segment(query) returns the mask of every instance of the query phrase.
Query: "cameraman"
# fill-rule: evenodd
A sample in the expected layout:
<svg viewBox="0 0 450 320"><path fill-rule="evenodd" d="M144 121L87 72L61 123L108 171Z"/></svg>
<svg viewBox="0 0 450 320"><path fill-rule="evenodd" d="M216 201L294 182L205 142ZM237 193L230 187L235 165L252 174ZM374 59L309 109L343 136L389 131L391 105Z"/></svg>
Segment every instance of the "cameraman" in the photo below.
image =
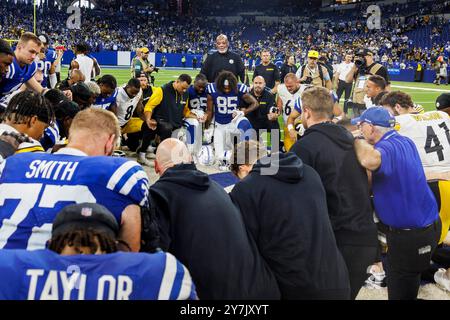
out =
<svg viewBox="0 0 450 320"><path fill-rule="evenodd" d="M134 60L133 59L133 63L132 70L134 70L134 77L138 79L141 75L141 73L145 73L145 74L148 78L149 79L151 84L154 86L155 78L150 74L153 72L157 72L160 70L159 69L151 64L148 59L149 53L149 49L145 47L140 49L140 55L141 56Z"/></svg>
<svg viewBox="0 0 450 320"><path fill-rule="evenodd" d="M354 112L354 116L359 116L362 111L366 109L364 99L366 82L371 75L377 75L383 77L387 84L386 91L389 91L389 81L387 69L382 64L374 62L373 54L370 50L364 49L356 53L353 67L346 77L346 82L350 83L354 82L352 101L347 101L348 105L343 109L353 108Z"/></svg>
<svg viewBox="0 0 450 320"><path fill-rule="evenodd" d="M308 53L307 63L299 68L296 73L297 78L299 79L299 83L304 84L310 84L317 87L325 87L330 90L332 89L332 84L330 76L326 67L318 63L319 54L318 51L310 50Z"/></svg>

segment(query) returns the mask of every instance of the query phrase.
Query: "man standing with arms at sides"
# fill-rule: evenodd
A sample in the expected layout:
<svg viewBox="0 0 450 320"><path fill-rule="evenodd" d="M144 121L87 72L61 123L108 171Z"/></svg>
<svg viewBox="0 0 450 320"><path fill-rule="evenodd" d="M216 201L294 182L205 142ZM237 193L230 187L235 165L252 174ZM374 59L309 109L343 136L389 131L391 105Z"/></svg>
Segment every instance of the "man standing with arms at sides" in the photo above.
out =
<svg viewBox="0 0 450 320"><path fill-rule="evenodd" d="M91 81L92 73L94 69L94 60L86 55L86 54L88 50L87 44L83 43L80 43L76 45L75 49L75 53L76 57L71 63L71 69L79 69L83 74L85 78L85 83Z"/></svg>
<svg viewBox="0 0 450 320"><path fill-rule="evenodd" d="M218 75L222 71L228 71L232 72L235 77L239 79L239 77L241 82L245 82L245 69L244 64L241 58L238 54L233 52L229 50L229 42L227 36L221 33L216 40L216 44L217 52L207 56L200 73L204 74L206 76L209 83L214 83Z"/></svg>
<svg viewBox="0 0 450 320"><path fill-rule="evenodd" d="M374 107L367 110L358 118L353 119L351 123L359 125L362 137L355 139L355 148L358 159L362 166L372 172L372 186L375 210L380 221L385 227L388 250L387 255L387 263L389 274L387 278L389 300L412 300L417 298L422 272L428 269L432 255L437 245L441 231L441 223L435 198L427 183L423 167L417 149L412 140L399 134L394 129L395 119L384 107Z"/></svg>
<svg viewBox="0 0 450 320"><path fill-rule="evenodd" d="M0 249L26 249L30 250L43 249L51 234L53 220L58 212L67 204L87 202L99 203L105 206L113 213L120 228L119 237L127 243L133 251L139 251L141 238L141 207L147 207L148 179L143 169L138 163L119 157L109 157L113 152L120 135L120 129L117 119L111 112L100 109L89 108L78 113L73 120L69 130L68 146L53 154L41 153L24 153L7 158L0 168L0 219L2 223L0 229Z"/></svg>
<svg viewBox="0 0 450 320"><path fill-rule="evenodd" d="M270 61L271 57L270 51L266 49L261 52L261 64L257 66L254 72L252 81L258 76L262 76L266 82L266 86L270 89L272 94L276 94L278 86L280 83L280 73L276 65Z"/></svg>
<svg viewBox="0 0 450 320"><path fill-rule="evenodd" d="M158 68L156 68L150 63L148 59L149 53L150 52L148 48L145 47L140 49L140 55L137 59L133 60L133 67L134 73L132 77L137 78L139 78L143 72L146 76L147 76L151 84L154 85L154 78L155 77L150 74L155 71L158 72Z"/></svg>
<svg viewBox="0 0 450 320"><path fill-rule="evenodd" d="M349 72L350 72L354 65L352 61L353 57L351 53L346 53L344 59L337 67L336 72L334 76L334 80L337 85L334 86L337 88L336 92L339 102L343 93L345 92L344 101L344 105L345 107L347 102L350 98L352 87L352 83L346 82L346 78ZM344 111L347 115L347 111L344 107Z"/></svg>
<svg viewBox="0 0 450 320"><path fill-rule="evenodd" d="M131 76L132 78L136 77L136 62L140 59L141 55L141 48L137 48L139 49L136 49L136 54L133 58L131 64ZM140 65L137 71L139 71L139 75L141 71L142 71Z"/></svg>

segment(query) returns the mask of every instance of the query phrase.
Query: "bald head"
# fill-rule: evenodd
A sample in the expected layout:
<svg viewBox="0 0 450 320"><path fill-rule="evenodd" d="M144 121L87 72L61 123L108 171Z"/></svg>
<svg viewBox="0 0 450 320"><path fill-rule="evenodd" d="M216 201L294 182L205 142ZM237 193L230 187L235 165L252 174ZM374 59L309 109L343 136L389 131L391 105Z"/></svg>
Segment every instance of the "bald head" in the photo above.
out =
<svg viewBox="0 0 450 320"><path fill-rule="evenodd" d="M256 76L253 81L253 85L254 91L258 96L263 92L266 85L266 83L263 77L261 76Z"/></svg>
<svg viewBox="0 0 450 320"><path fill-rule="evenodd" d="M71 84L72 84L79 82L83 82L85 81L85 77L83 73L78 69L73 69L70 74L70 80Z"/></svg>
<svg viewBox="0 0 450 320"><path fill-rule="evenodd" d="M163 175L166 170L176 165L184 163L192 163L192 157L185 144L179 140L174 138L170 138L163 141L158 147L156 155L155 164L155 170L158 175Z"/></svg>

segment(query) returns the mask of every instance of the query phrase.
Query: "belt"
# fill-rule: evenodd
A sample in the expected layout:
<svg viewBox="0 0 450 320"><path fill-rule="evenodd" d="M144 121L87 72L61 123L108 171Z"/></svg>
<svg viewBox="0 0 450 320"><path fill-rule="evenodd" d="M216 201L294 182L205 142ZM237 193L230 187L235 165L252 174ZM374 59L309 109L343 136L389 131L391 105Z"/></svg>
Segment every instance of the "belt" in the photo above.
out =
<svg viewBox="0 0 450 320"><path fill-rule="evenodd" d="M424 227L416 228L409 228L411 229L403 228L396 228L391 226L385 225L386 227L389 231L399 232L403 232L420 231L424 231L435 225L439 222L439 217L436 221Z"/></svg>

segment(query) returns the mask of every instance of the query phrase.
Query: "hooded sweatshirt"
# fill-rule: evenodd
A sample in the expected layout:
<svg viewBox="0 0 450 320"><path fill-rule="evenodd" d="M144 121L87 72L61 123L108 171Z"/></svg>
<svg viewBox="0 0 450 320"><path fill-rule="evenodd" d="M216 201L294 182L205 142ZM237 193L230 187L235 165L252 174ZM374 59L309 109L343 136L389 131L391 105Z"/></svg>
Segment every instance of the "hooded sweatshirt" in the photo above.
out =
<svg viewBox="0 0 450 320"><path fill-rule="evenodd" d="M344 261L338 249L328 216L325 193L319 176L310 166L304 165L300 159L293 153L280 154L276 153L270 158L266 157L257 162L248 176L236 184L230 195L241 211L246 225L251 235L255 240L262 255L276 276L283 299L348 299L350 295L348 272ZM274 172L268 172L270 164L274 168L279 168Z"/></svg>
<svg viewBox="0 0 450 320"><path fill-rule="evenodd" d="M377 233L373 218L373 210L371 205L368 181L366 170L359 164L353 146L354 138L345 128L329 122L314 125L307 129L301 139L295 143L291 150L299 156L303 162L314 168L320 176L326 193L329 214L331 222L338 244L377 246Z"/></svg>
<svg viewBox="0 0 450 320"><path fill-rule="evenodd" d="M240 213L222 187L210 179L208 175L197 170L194 164L181 164L167 170L161 177L150 189L150 196L156 211L156 216L160 227L161 239L160 247L176 256L189 270L196 286L199 299L280 299L279 291L276 280L260 255L254 242L248 235Z"/></svg>

